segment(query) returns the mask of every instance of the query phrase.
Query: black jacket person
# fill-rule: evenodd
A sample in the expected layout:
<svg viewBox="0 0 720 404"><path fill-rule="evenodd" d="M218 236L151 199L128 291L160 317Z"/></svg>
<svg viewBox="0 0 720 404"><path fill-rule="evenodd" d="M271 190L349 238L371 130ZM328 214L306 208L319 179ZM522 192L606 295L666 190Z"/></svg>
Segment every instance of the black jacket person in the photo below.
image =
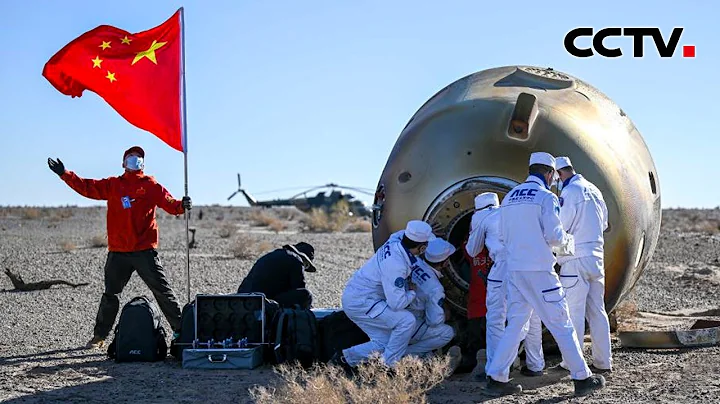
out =
<svg viewBox="0 0 720 404"><path fill-rule="evenodd" d="M306 288L304 276L304 271L315 273L316 269L313 264L314 254L314 249L309 243L301 242L294 245L286 245L259 258L241 284L238 289L238 293L246 293L257 292L265 294L266 298L274 300L282 307L294 308L296 304L303 308L307 309L311 307L312 295Z"/></svg>

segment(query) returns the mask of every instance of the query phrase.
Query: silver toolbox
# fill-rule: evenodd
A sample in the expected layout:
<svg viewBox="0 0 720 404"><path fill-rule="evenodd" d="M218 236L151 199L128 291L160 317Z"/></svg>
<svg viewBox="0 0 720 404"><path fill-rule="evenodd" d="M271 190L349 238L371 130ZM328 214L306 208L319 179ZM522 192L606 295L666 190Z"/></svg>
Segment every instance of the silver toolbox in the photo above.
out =
<svg viewBox="0 0 720 404"><path fill-rule="evenodd" d="M254 347L242 348L237 348L197 349L189 348L184 350L182 356L182 368L189 369L253 369L263 364L263 346L259 345Z"/></svg>

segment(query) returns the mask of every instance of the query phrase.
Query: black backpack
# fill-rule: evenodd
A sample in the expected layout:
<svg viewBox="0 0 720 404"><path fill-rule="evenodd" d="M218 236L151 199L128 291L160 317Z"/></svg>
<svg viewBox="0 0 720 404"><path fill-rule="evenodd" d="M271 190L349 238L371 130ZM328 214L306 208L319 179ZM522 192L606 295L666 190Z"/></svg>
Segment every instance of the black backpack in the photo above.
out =
<svg viewBox="0 0 720 404"><path fill-rule="evenodd" d="M195 322L194 313L195 301L193 300L192 302L188 303L183 307L181 315L181 328L179 331L179 336L175 339L171 341L170 350L170 354L177 359L182 360L182 354L184 350L192 347L191 345L195 338Z"/></svg>
<svg viewBox="0 0 720 404"><path fill-rule="evenodd" d="M317 326L317 321L314 313L309 309L295 309L283 308L277 312L275 343L275 357L278 364L286 362L299 361L303 367L308 368L318 359L319 353L319 342Z"/></svg>
<svg viewBox="0 0 720 404"><path fill-rule="evenodd" d="M118 362L149 362L163 360L167 355L166 332L162 326L160 313L156 306L145 295L134 298L123 306L118 324L115 328L113 341L108 348L108 356Z"/></svg>
<svg viewBox="0 0 720 404"><path fill-rule="evenodd" d="M319 331L321 338L321 350L319 358L320 362L327 362L332 358L335 353L351 347L357 345L370 341L370 339L365 332L361 329L351 320L347 316L344 311L340 310L330 314L318 321L319 325Z"/></svg>

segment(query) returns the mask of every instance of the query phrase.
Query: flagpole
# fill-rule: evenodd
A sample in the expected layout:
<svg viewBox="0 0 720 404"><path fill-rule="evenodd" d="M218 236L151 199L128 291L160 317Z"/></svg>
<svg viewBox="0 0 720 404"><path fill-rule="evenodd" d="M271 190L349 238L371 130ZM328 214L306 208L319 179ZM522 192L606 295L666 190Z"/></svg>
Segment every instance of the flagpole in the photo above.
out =
<svg viewBox="0 0 720 404"><path fill-rule="evenodd" d="M188 174L187 151L187 130L186 107L185 62L185 41L184 30L185 26L184 22L184 7L180 7L181 37L181 70L182 114L182 134L183 144L184 166L184 186L185 196L188 196ZM184 213L185 218L186 240L186 244L187 294L187 302L191 302L190 293L190 255L189 216L186 210Z"/></svg>

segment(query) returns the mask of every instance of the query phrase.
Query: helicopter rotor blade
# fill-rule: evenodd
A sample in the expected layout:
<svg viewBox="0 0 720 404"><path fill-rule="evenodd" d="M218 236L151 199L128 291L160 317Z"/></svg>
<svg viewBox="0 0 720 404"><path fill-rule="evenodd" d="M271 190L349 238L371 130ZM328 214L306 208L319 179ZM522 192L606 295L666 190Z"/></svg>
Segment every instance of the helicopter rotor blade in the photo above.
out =
<svg viewBox="0 0 720 404"><path fill-rule="evenodd" d="M237 174L238 180L238 189L242 189L241 182L241 178L240 173Z"/></svg>
<svg viewBox="0 0 720 404"><path fill-rule="evenodd" d="M239 191L235 191L234 193L230 195L227 199L228 201L236 195Z"/></svg>

